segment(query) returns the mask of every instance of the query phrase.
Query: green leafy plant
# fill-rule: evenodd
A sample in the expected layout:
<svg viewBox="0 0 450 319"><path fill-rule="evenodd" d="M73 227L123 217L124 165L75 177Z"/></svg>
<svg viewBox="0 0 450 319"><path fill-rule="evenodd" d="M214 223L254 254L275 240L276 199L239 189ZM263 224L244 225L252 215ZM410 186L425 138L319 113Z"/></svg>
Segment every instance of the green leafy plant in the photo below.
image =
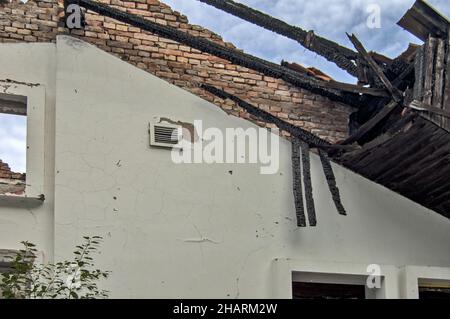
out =
<svg viewBox="0 0 450 319"><path fill-rule="evenodd" d="M37 264L36 261L38 252L35 245L29 242L22 242L24 248L18 251L18 253L11 257L11 270L1 276L0 285L0 291L3 298L8 299L83 299L108 298L108 291L99 289L98 285L98 281L109 278L110 271L103 271L94 267L94 263L93 254L98 253L102 238L98 236L93 237L83 237L83 243L75 248L73 260L60 262L53 264Z"/></svg>

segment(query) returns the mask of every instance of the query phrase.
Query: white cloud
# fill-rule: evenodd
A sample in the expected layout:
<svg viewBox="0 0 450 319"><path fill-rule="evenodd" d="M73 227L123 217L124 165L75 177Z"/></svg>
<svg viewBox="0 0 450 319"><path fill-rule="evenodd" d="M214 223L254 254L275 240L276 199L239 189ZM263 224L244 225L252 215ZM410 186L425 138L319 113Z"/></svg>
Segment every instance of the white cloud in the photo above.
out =
<svg viewBox="0 0 450 319"><path fill-rule="evenodd" d="M418 39L395 24L413 4L414 0L302 0L238 0L242 3L305 29L310 29L321 35L348 47L352 47L345 33L356 33L369 50L374 50L392 57L396 56L406 49L410 42L421 43ZM247 52L277 63L284 59L298 62L308 66L318 67L338 80L345 81L355 80L333 64L318 56L306 50L295 42L253 25L219 10L195 0L163 0L166 4L188 16L191 22L205 27L223 36L225 40L233 43ZM371 29L367 27L366 22L369 15L366 8L372 4L378 4L381 9L381 29ZM450 7L447 0L430 0L429 2L445 15L450 16Z"/></svg>
<svg viewBox="0 0 450 319"><path fill-rule="evenodd" d="M300 26L305 29L312 29L318 34L351 48L351 44L346 37L345 32L356 33L369 50L374 50L392 57L396 56L404 50L410 42L421 43L418 39L395 24L415 1L413 0L303 0L240 0L240 2L279 18L291 24ZM238 47L249 53L277 63L283 59L300 63L306 66L314 66L321 69L338 80L345 81L355 81L336 66L319 56L308 51L295 42L251 24L195 0L161 0L173 8L188 16L191 23L203 26L223 36L225 40L233 43ZM26 118L0 115L0 158L9 164L15 172L25 172L26 136ZM367 27L366 22L368 15L366 8L372 4L378 4L381 8L381 29L371 29ZM445 15L450 17L450 7L447 0L428 0L434 6Z"/></svg>

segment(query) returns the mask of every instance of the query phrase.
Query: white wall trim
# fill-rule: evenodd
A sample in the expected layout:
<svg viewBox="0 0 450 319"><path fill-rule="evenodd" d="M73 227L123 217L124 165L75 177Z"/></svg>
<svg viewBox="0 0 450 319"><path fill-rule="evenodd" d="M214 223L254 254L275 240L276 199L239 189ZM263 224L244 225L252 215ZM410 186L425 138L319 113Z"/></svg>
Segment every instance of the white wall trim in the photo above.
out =
<svg viewBox="0 0 450 319"><path fill-rule="evenodd" d="M21 196L16 196L23 198L41 199L45 198L44 189L45 147L45 117L46 95L46 90L44 86L39 84L16 82L9 80L0 80L0 88L4 94L25 96L27 99L27 140L26 163L26 183L25 194Z"/></svg>
<svg viewBox="0 0 450 319"><path fill-rule="evenodd" d="M402 298L407 299L419 299L419 280L432 280L437 282L441 281L446 284L450 283L450 268L436 267L410 266L406 266L401 269L401 288L402 286L401 294Z"/></svg>
<svg viewBox="0 0 450 319"><path fill-rule="evenodd" d="M283 259L277 259L273 261L272 275L273 298L280 299L292 299L292 287L293 273L307 273L327 276L327 278L336 283L342 282L343 276L348 276L351 283L356 283L353 281L363 279L370 275L366 270L369 265L348 263L328 262L305 260ZM375 298L397 299L400 298L398 276L398 267L387 265L380 265L382 281L382 286Z"/></svg>

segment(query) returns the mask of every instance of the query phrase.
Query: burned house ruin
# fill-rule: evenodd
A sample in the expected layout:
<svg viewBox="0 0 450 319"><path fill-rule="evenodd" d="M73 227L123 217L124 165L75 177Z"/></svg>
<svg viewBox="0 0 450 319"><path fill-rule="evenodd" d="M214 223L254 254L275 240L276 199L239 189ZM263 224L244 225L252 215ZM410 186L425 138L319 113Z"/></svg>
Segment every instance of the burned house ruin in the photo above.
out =
<svg viewBox="0 0 450 319"><path fill-rule="evenodd" d="M323 70L303 66L293 61L274 63L246 53L205 28L191 24L185 16L158 0L33 0L26 3L16 0L0 3L0 112L15 112L27 117L27 174L14 174L6 163L0 161L0 273L10 267L3 257L17 249L21 240L36 242L43 262L66 258L82 234L102 235L106 243L99 261L114 274L105 284L115 298L170 297L195 298L306 298L324 294L362 298L419 298L429 294L448 292L450 281L450 257L448 253L450 205L449 120L450 73L449 20L422 0L416 2L398 24L424 42L420 45L412 44L401 55L393 58L369 51L370 43L362 43L356 35L348 35L353 47L346 47L320 36L320 30L304 30L234 1L197 0L297 42L301 46L321 56L355 78L355 84L336 81ZM199 139L193 123L198 120L213 128L278 128L280 135L280 169L276 174L263 176L255 165L210 164L178 165L171 160L172 140L167 133L182 128L194 133L191 142ZM382 286L367 291L364 283L371 265L379 266ZM83 17L81 27L67 28L68 5L82 7ZM156 129L162 135L157 146Z"/></svg>

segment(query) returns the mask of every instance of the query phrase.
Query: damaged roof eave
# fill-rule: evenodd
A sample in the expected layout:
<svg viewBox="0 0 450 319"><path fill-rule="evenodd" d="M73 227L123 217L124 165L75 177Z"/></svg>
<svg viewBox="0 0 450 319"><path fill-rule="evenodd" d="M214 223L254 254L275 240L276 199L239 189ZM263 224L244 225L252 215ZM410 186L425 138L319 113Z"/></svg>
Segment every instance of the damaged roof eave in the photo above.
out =
<svg viewBox="0 0 450 319"><path fill-rule="evenodd" d="M441 37L445 37L448 33L450 26L450 21L424 0L417 0L411 9L410 8L397 24L423 41L427 40L428 36Z"/></svg>

